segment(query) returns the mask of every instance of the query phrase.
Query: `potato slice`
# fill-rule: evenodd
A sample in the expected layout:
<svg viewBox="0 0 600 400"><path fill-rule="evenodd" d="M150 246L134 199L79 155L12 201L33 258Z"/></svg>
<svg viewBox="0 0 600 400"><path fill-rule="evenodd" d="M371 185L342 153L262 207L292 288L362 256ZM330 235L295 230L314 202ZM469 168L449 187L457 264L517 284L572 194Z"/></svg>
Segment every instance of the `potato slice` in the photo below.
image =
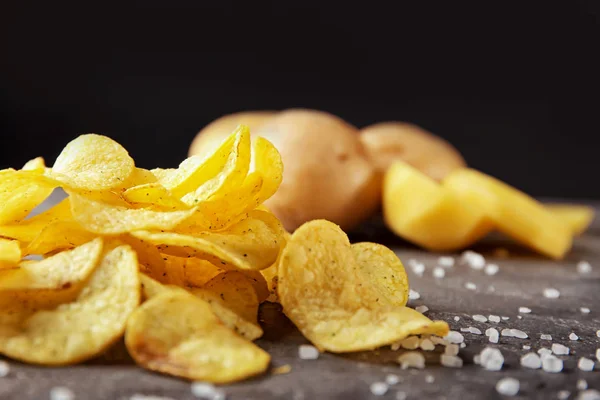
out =
<svg viewBox="0 0 600 400"><path fill-rule="evenodd" d="M56 205L41 213L31 218L29 218L17 224L4 225L0 226L0 236L2 236L15 239L25 243L31 242L40 235L41 231L49 225L57 221L73 221L71 212L69 199L67 198Z"/></svg>
<svg viewBox="0 0 600 400"><path fill-rule="evenodd" d="M185 210L190 208L187 205L177 198L168 190L158 183L149 183L129 188L123 192L123 198L130 203L144 207L160 207L172 210Z"/></svg>
<svg viewBox="0 0 600 400"><path fill-rule="evenodd" d="M22 168L22 170L35 172L36 173L44 173L46 169L45 160L41 157L36 157L36 158L29 160Z"/></svg>
<svg viewBox="0 0 600 400"><path fill-rule="evenodd" d="M595 209L592 207L583 205L567 204L545 204L546 208L554 215L567 225L568 225L574 235L581 235L586 231L593 221L595 217Z"/></svg>
<svg viewBox="0 0 600 400"><path fill-rule="evenodd" d="M402 266L397 262L390 266L386 264L392 255L364 244L351 246L346 235L336 224L322 220L316 220L305 224L295 231L283 252L279 267L278 294L285 313L304 335L319 349L334 352L348 352L372 349L401 340L410 335L429 334L444 336L448 331L448 325L442 321L432 321L420 313L407 307L397 306L404 296L398 295L379 282L386 272L365 274L364 270L369 266L395 271ZM366 245L369 254L362 254L357 261L356 252L364 251ZM398 286L405 291L407 287Z"/></svg>
<svg viewBox="0 0 600 400"><path fill-rule="evenodd" d="M0 177L0 218L0 225L19 223L36 207L42 203L52 192L58 185L58 183L46 178L31 171L6 171Z"/></svg>
<svg viewBox="0 0 600 400"><path fill-rule="evenodd" d="M92 240L98 236L83 229L80 224L74 221L55 221L46 226L34 240L25 248L25 255L40 254L47 254L59 250L71 249Z"/></svg>
<svg viewBox="0 0 600 400"><path fill-rule="evenodd" d="M0 238L0 270L13 268L16 267L21 259L21 249L18 241L8 239Z"/></svg>
<svg viewBox="0 0 600 400"><path fill-rule="evenodd" d="M125 342L129 352L136 362L145 368L193 380L199 380L216 383L226 383L238 381L264 372L268 368L270 357L265 351L239 336L221 324L217 317L206 302L190 294L177 291L172 291L156 295L148 300L134 312L129 319L125 336Z"/></svg>
<svg viewBox="0 0 600 400"><path fill-rule="evenodd" d="M403 238L427 249L435 251L449 251L461 249L469 246L489 233L493 226L485 211L475 207L471 207L469 202L461 200L453 191L441 186L431 178L404 162L395 162L389 169L384 177L383 196L383 212L386 225L395 233Z"/></svg>
<svg viewBox="0 0 600 400"><path fill-rule="evenodd" d="M46 365L62 365L73 364L99 355L119 338L123 334L127 320L140 301L140 285L135 252L128 246L120 246L106 251L88 283L73 302L62 304L53 309L41 310L32 309L25 303L11 313L0 313L0 353L12 358L30 363Z"/></svg>

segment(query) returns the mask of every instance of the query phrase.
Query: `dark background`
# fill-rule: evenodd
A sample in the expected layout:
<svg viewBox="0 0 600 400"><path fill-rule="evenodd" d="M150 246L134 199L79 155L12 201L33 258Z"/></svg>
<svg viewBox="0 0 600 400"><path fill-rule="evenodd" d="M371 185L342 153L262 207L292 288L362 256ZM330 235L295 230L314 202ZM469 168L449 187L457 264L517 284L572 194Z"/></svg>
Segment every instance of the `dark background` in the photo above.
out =
<svg viewBox="0 0 600 400"><path fill-rule="evenodd" d="M68 141L80 133L93 132L107 134L125 145L141 167L176 166L185 156L194 134L208 122L226 113L243 110L306 107L330 111L359 126L385 120L410 120L452 141L472 165L538 196L600 198L598 146L597 142L600 83L600 1L526 2L357 2L147 1L109 4L105 2L4 2L2 8L0 70L0 167L19 166L32 156L43 155L49 164Z"/></svg>

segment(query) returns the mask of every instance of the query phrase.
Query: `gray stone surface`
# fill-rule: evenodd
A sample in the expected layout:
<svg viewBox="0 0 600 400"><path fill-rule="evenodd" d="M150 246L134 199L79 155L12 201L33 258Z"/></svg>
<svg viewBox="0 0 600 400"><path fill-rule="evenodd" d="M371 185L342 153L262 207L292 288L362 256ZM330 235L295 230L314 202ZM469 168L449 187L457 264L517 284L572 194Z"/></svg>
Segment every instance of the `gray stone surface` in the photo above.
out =
<svg viewBox="0 0 600 400"><path fill-rule="evenodd" d="M316 361L298 360L297 346L307 342L281 313L276 305L266 304L262 307L260 318L267 334L256 342L273 356L273 367L289 364L293 369L286 375L267 374L244 382L224 387L228 399L395 399L398 391L406 392L408 399L489 399L502 398L494 389L496 382L503 377L514 377L520 380L521 389L517 398L555 399L559 390L569 390L572 399L576 397L578 379L586 379L590 388L600 389L600 371L582 372L577 369L577 360L582 356L594 359L595 351L600 345L596 332L600 327L600 222L596 224L584 237L577 239L573 250L565 260L558 262L547 260L514 246L499 238L491 238L475 249L500 266L499 274L491 277L461 264L447 270L445 279L432 278L432 269L438 256L419 250L386 233L379 222L373 222L351 237L355 240L380 241L394 248L406 265L411 257L424 262L427 268L423 277L416 277L407 266L412 288L421 293L421 299L411 302L410 306L427 305L431 310L425 314L434 319L445 319L453 329L471 326L484 330L489 327L521 329L529 335L528 339L500 337L500 343L492 346L501 350L505 358L504 368L498 372L490 372L473 363L473 357L488 345L486 336L464 333L467 345L459 354L465 365L460 369L445 368L439 365L439 345L435 352L424 352L428 366L423 370L402 370L393 361L401 352L388 349L344 355L324 354ZM77 399L128 399L135 394L152 395L175 399L193 399L189 382L149 372L135 366L120 344L103 357L83 365L61 368L47 368L20 364L9 360L11 371L8 376L0 379L0 399L47 399L52 386L65 386L73 391ZM561 357L565 363L565 372L554 374L519 367L519 357L527 352L521 346L529 344L534 351L542 347L550 347L555 341L571 348L571 355ZM372 395L369 390L370 383L383 380L390 373L400 376L402 381L380 397ZM509 316L509 320L498 323L482 323L471 320L474 314ZM577 273L575 265L579 260L587 260L594 266L591 274L583 277ZM562 295L557 299L547 299L542 295L544 288L557 288ZM509 259L494 257L492 252L499 247L507 248L511 254ZM531 314L522 314L522 319L517 318L520 306L532 308ZM554 341L540 341L539 336L543 333L551 334ZM476 292L463 287L466 281L477 284ZM579 341L571 341L567 338L572 331L580 337ZM579 307L590 307L591 314L582 314ZM432 384L425 381L429 374L436 379Z"/></svg>

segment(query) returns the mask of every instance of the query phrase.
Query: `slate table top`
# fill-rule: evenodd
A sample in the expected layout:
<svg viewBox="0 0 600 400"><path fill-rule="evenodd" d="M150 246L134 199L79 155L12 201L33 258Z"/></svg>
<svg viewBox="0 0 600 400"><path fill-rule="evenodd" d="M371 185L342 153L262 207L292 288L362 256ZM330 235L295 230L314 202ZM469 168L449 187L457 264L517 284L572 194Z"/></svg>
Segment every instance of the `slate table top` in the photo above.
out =
<svg viewBox="0 0 600 400"><path fill-rule="evenodd" d="M557 399L559 390L570 391L570 399L577 398L577 380L585 379L589 388L600 389L600 363L596 363L597 371L585 372L578 370L577 363L582 356L595 360L596 349L600 347L600 338L595 334L600 327L600 221L596 221L584 236L576 239L573 250L565 260L557 262L545 259L513 245L505 240L492 237L473 249L483 254L488 262L499 264L500 270L494 277L459 263L448 269L444 279L434 279L431 272L439 256L413 247L388 233L379 221L375 220L350 237L355 241L379 241L393 248L405 263L412 289L420 293L421 299L409 302L410 306L427 305L429 318L446 320L453 330L471 326L479 328L483 333L488 327L520 329L529 335L528 340L502 336L498 344L489 344L486 336L464 333L466 346L458 355L464 360L463 368L447 368L439 365L440 345L434 352L423 352L428 364L424 370L403 370L394 361L403 350L393 351L387 347L376 351L343 355L323 354L316 360L302 360L298 358L298 345L308 342L281 313L277 305L266 303L261 308L260 318L265 328L265 335L256 343L271 354L273 367L289 364L292 370L288 374L275 375L271 373L243 382L223 387L228 399L286 399L293 400L326 399L396 399L397 392L404 392L407 399L496 399L505 398L496 392L495 385L502 377L514 377L520 381L520 393L514 398ZM10 371L6 377L0 378L0 400L48 399L51 388L62 386L69 388L77 399L95 400L130 399L133 395L160 396L153 399L194 400L189 382L150 372L136 367L119 344L104 356L82 365L54 368L24 365L9 359ZM560 374L522 368L518 359L528 351L521 348L528 344L534 352L543 347L550 347L553 343L562 343L571 349L571 355L562 357L565 369ZM486 371L472 360L487 344L500 349L505 359L503 370L497 372ZM396 374L402 380L382 396L374 396L369 389L371 383L384 380L387 374ZM422 277L416 276L406 264L410 258L424 262L426 270ZM482 323L472 320L473 314L508 316L509 320ZM588 260L593 266L591 274L579 275L575 265L582 260ZM544 288L556 288L561 292L558 300L543 297ZM495 256L498 247L509 250L509 259ZM518 307L528 307L533 311L528 314L519 314ZM541 333L552 334L553 341L540 340ZM464 286L468 282L474 283L478 290L469 290ZM568 336L573 331L580 339L572 342ZM591 308L590 314L581 313L580 307Z"/></svg>

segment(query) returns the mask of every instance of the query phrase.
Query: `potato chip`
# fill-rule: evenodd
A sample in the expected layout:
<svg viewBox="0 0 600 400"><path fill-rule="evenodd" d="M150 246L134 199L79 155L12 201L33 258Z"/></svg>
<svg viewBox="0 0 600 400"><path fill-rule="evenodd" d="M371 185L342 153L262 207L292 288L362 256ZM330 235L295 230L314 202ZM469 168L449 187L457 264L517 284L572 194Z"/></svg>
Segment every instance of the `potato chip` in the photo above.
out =
<svg viewBox="0 0 600 400"><path fill-rule="evenodd" d="M21 259L21 251L20 246L18 241L0 238L0 271L4 269L12 268L16 267Z"/></svg>
<svg viewBox="0 0 600 400"><path fill-rule="evenodd" d="M144 207L151 206L174 210L184 210L189 208L186 204L171 194L172 193L158 183L151 183L137 186L127 189L123 194L124 199L130 203L135 205L139 205Z"/></svg>
<svg viewBox="0 0 600 400"><path fill-rule="evenodd" d="M240 186L244 181L249 169L251 156L250 141L250 133L248 127L244 126L240 126L235 132L236 138L233 147L228 155L226 160L220 171L212 178L203 183L196 189L188 193L182 197L182 201L191 206L212 198L215 198Z"/></svg>
<svg viewBox="0 0 600 400"><path fill-rule="evenodd" d="M86 134L78 137L66 145L56 160L52 169L52 176L61 181L66 183L69 187L90 190L107 190L121 186L127 181L134 171L135 166L133 160L122 146L108 137L94 134Z"/></svg>
<svg viewBox="0 0 600 400"><path fill-rule="evenodd" d="M143 273L139 274L142 291L142 294L145 300L149 299L158 295L164 293L171 291L176 291L178 290L187 293L185 289L172 285L165 285L158 281Z"/></svg>
<svg viewBox="0 0 600 400"><path fill-rule="evenodd" d="M279 257L275 262L269 267L263 270L259 271L264 278L267 284L269 292L268 297L264 300L274 303L279 303L279 299L277 291L278 279L278 269Z"/></svg>
<svg viewBox="0 0 600 400"><path fill-rule="evenodd" d="M261 303L269 297L270 293L268 284L266 280L261 271L251 270L242 270L238 272L243 273L250 282L254 289L257 296L258 302Z"/></svg>
<svg viewBox="0 0 600 400"><path fill-rule="evenodd" d="M129 246L120 246L105 252L101 260L84 288L73 302L62 304L54 309L40 310L29 309L25 304L17 313L0 313L0 353L12 358L26 362L47 365L64 365L76 363L99 355L122 335L129 316L138 305L140 300L140 287L136 256Z"/></svg>
<svg viewBox="0 0 600 400"><path fill-rule="evenodd" d="M36 175L30 171L14 171L5 173L0 176L0 216L0 225L17 223L24 219L31 211L45 200L52 192L57 185L53 184L51 180L47 180L40 175Z"/></svg>
<svg viewBox="0 0 600 400"><path fill-rule="evenodd" d="M185 278L185 285L191 287L200 287L204 285L216 276L224 271L208 261L192 257L188 258L186 258L184 274Z"/></svg>
<svg viewBox="0 0 600 400"><path fill-rule="evenodd" d="M42 157L38 157L28 161L22 168L22 170L35 172L38 173L44 173L46 167L44 159Z"/></svg>
<svg viewBox="0 0 600 400"><path fill-rule="evenodd" d="M285 313L306 337L319 349L334 352L347 352L372 349L398 341L410 335L425 334L446 335L449 326L443 321L432 321L414 310L396 305L401 297L386 286L380 286L380 281L387 272L365 274L364 270L369 264L379 268L391 257L389 253L374 249L369 245L358 245L359 249L366 246L370 254L361 256L359 262L347 237L337 225L323 220L316 220L305 224L295 231L283 252L279 266L278 294ZM395 266L383 268L394 270L400 266L396 261Z"/></svg>
<svg viewBox="0 0 600 400"><path fill-rule="evenodd" d="M173 255L197 257L211 262L220 268L228 270L236 269L243 270L258 270L266 268L276 260L279 252L279 237L261 220L249 217L223 232L201 232L194 236L168 232L135 231L131 233L140 239L159 246L162 252Z"/></svg>
<svg viewBox="0 0 600 400"><path fill-rule="evenodd" d="M119 237L120 240L131 246L136 253L138 258L138 261L142 270L152 277L160 277L165 275L166 271L164 258L155 246L128 234Z"/></svg>
<svg viewBox="0 0 600 400"><path fill-rule="evenodd" d="M136 362L145 368L189 379L217 383L226 383L236 381L263 373L268 367L270 360L268 353L234 333L222 324L206 302L190 294L177 291L155 295L134 311L129 319L125 336L125 342L129 352Z"/></svg>
<svg viewBox="0 0 600 400"><path fill-rule="evenodd" d="M176 211L156 211L144 209L129 209L125 207L112 205L92 200L75 193L70 193L71 205L71 210L76 221L80 223L87 230L94 233L110 235L119 234L144 229L171 229L190 217L194 213L195 209Z"/></svg>
<svg viewBox="0 0 600 400"><path fill-rule="evenodd" d="M144 185L152 183L157 183L158 179L151 171L141 168L135 167L133 172L130 176L126 181L123 187L127 188L131 188L137 186Z"/></svg>
<svg viewBox="0 0 600 400"><path fill-rule="evenodd" d="M284 166L280 154L273 144L266 139L259 137L255 141L253 149L254 151L253 166L252 170L261 174L264 180L264 183L258 196L257 203L261 204L275 194L282 182Z"/></svg>
<svg viewBox="0 0 600 400"><path fill-rule="evenodd" d="M39 254L47 254L59 250L71 249L94 239L97 235L93 234L82 228L80 224L74 221L56 221L48 224L32 242L27 245L24 252L26 255Z"/></svg>
<svg viewBox="0 0 600 400"><path fill-rule="evenodd" d="M545 204L545 208L549 210L551 213L568 226L574 235L580 235L584 233L594 220L595 216L595 210L593 207L576 204L568 204L560 203L558 204Z"/></svg>

